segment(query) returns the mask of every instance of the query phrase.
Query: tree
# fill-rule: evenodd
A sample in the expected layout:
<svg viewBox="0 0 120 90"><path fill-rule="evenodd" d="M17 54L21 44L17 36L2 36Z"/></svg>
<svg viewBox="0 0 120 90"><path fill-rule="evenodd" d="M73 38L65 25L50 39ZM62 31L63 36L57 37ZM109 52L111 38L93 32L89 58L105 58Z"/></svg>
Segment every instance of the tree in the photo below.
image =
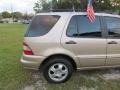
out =
<svg viewBox="0 0 120 90"><path fill-rule="evenodd" d="M3 12L2 13L2 17L5 18L11 18L11 14L9 12L5 11Z"/></svg>
<svg viewBox="0 0 120 90"><path fill-rule="evenodd" d="M3 17L2 16L0 13L0 21L1 21Z"/></svg>
<svg viewBox="0 0 120 90"><path fill-rule="evenodd" d="M35 15L33 14L29 14L25 13L24 15L23 13L22 19L26 20L33 19L31 18Z"/></svg>
<svg viewBox="0 0 120 90"><path fill-rule="evenodd" d="M40 11L42 11L47 10L47 11L51 9L51 4L52 6L52 8L55 9L72 9L74 4L75 9L78 9L84 11L82 10L86 10L87 4L87 0L52 0L48 2L45 0L38 0L35 4L34 9L36 13ZM92 0L94 1L94 5L93 3L95 10L96 11L107 11L105 10L114 12L116 11L119 11L120 13L120 0Z"/></svg>
<svg viewBox="0 0 120 90"><path fill-rule="evenodd" d="M33 8L36 13L39 13L40 11L49 10L50 6L49 8L49 3L45 1L47 0L38 0L35 4L35 6Z"/></svg>
<svg viewBox="0 0 120 90"><path fill-rule="evenodd" d="M20 12L15 12L11 13L13 19L20 20L18 19L22 18L22 13Z"/></svg>
<svg viewBox="0 0 120 90"><path fill-rule="evenodd" d="M119 12L120 15L120 0L110 0L113 2L111 3L114 8L114 10Z"/></svg>

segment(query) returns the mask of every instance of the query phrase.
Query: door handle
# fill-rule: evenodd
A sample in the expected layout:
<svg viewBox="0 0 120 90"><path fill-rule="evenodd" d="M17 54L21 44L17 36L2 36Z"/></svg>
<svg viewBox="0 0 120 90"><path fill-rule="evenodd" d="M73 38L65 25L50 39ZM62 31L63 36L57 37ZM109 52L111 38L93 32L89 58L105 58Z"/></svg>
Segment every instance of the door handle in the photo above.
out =
<svg viewBox="0 0 120 90"><path fill-rule="evenodd" d="M107 43L109 44L119 44L115 41L111 41L109 42Z"/></svg>
<svg viewBox="0 0 120 90"><path fill-rule="evenodd" d="M64 42L67 44L78 44L74 41L67 41L69 42Z"/></svg>

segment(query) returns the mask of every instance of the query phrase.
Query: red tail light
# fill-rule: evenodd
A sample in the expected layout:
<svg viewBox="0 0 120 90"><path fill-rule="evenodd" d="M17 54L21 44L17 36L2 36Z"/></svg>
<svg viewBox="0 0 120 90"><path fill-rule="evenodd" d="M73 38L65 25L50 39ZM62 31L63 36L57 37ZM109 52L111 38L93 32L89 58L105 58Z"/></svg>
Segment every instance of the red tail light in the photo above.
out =
<svg viewBox="0 0 120 90"><path fill-rule="evenodd" d="M33 55L33 53L29 46L25 43L23 43L23 46L24 54L29 55Z"/></svg>

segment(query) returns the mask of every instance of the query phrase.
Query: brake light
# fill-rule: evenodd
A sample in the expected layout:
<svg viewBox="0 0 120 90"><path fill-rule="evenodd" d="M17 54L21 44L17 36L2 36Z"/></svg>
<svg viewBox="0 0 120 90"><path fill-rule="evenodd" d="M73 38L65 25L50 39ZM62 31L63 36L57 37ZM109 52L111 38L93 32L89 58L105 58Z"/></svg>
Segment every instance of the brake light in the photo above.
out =
<svg viewBox="0 0 120 90"><path fill-rule="evenodd" d="M29 55L33 55L33 53L29 46L25 43L23 43L23 50L24 54Z"/></svg>

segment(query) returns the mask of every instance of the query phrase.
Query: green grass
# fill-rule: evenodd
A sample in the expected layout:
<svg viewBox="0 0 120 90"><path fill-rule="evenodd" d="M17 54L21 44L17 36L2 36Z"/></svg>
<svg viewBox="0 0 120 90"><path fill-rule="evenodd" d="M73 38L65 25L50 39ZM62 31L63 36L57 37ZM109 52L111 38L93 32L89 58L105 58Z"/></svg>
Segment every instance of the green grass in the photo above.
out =
<svg viewBox="0 0 120 90"><path fill-rule="evenodd" d="M23 69L20 63L20 60L22 52L22 47L21 49L22 45L23 35L26 28L26 26L21 24L22 25L18 24L0 24L0 90L17 90L15 89L19 88L29 81L31 77L31 73Z"/></svg>
<svg viewBox="0 0 120 90"><path fill-rule="evenodd" d="M101 77L103 74L108 73L109 73L110 70L109 69L107 70L97 70L83 71L75 73L74 74L71 79L72 80L70 80L66 83L60 85L48 84L47 83L47 88L50 88L47 90L120 90L120 82L119 78L118 80L105 80L102 78Z"/></svg>
<svg viewBox="0 0 120 90"><path fill-rule="evenodd" d="M72 78L67 82L63 84L57 84L59 85L51 84L47 83L44 79L45 78L38 78L40 74L36 74L35 72L30 71L23 68L20 62L20 60L22 52L22 46L23 36L27 26L22 24L0 24L0 90L24 90L24 87L34 88L33 90L71 90L120 90L120 80L104 80L101 76L106 73L109 73L111 69L105 70L100 70L84 71L78 72L73 74ZM34 75L38 75L38 77L36 79L32 76ZM118 69L117 70L120 74L120 70ZM28 88L27 90L29 90ZM116 72L116 69L115 70ZM47 89L44 89L45 88Z"/></svg>

